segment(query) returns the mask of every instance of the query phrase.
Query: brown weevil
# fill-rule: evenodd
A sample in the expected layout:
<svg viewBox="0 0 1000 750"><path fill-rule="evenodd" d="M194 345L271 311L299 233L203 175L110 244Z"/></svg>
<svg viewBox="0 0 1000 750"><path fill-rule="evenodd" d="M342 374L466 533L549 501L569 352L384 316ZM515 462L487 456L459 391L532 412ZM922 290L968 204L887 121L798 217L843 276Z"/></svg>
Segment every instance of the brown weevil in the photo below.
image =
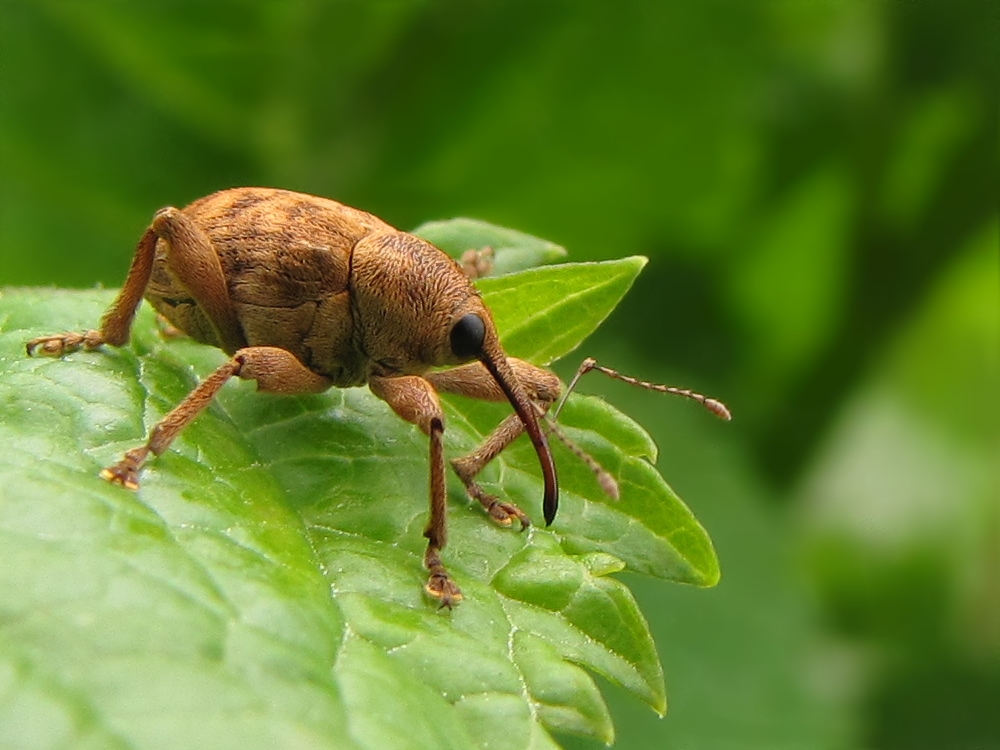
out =
<svg viewBox="0 0 1000 750"><path fill-rule="evenodd" d="M430 436L430 515L424 534L428 541L424 562L430 574L425 590L447 608L463 597L439 556L446 543L446 489L443 445L444 419L438 393L455 393L486 400L509 401L515 410L474 451L450 462L468 491L499 524L529 526L529 519L518 507L486 493L476 482L477 473L524 431L532 439L544 481L543 511L547 525L556 517L559 491L554 461L540 421L561 393L558 377L546 370L504 354L490 313L463 268L438 248L365 212L324 198L271 188L237 188L214 193L180 209L162 208L139 240L126 281L96 330L40 337L27 342L27 352L59 355L82 348L126 345L137 309L144 296L168 323L195 340L224 350L230 357L152 428L147 441L101 473L102 478L130 489L138 488L140 470L150 454L160 455L233 376L255 381L260 392L303 394L366 384L400 416ZM712 408L713 401L681 390Z"/></svg>

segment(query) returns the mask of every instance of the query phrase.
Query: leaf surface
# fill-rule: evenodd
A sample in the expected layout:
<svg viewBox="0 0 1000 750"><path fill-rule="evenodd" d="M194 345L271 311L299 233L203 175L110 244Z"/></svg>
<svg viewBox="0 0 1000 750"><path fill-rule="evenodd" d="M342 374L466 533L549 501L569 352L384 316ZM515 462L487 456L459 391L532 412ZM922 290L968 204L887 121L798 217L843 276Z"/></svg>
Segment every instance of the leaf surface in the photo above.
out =
<svg viewBox="0 0 1000 750"><path fill-rule="evenodd" d="M28 735L44 746L380 748L555 747L554 734L579 734L609 743L614 729L592 674L602 675L660 712L666 710L662 672L647 625L627 587L609 575L625 567L662 578L708 586L719 577L714 552L704 530L649 463L656 450L640 427L596 398L573 397L561 417L566 433L596 456L623 485L620 503L605 498L589 470L562 446L555 446L564 491L554 526L520 533L494 526L449 477L449 540L444 559L467 596L454 612L440 611L423 595L422 534L427 512L427 443L421 432L399 420L366 389L344 389L304 398L258 395L250 383L232 383L165 453L148 464L138 493L101 482L98 470L143 441L148 430L226 355L186 340L163 342L148 309L141 310L130 346L51 359L24 357L23 343L34 335L92 327L114 295L108 291L7 290L0 299L0 540L5 556L0 581L0 746L16 746ZM549 321L536 316L510 334L517 353L546 360L577 345L621 296L642 263L633 259L609 264L555 267L537 289L574 289L576 298L592 297L593 312L581 323L576 308L539 292L536 301L573 332L551 345ZM483 473L484 485L540 518L541 482L531 446L519 440ZM446 399L448 455L471 451L510 409L456 397ZM480 282L498 321L512 320L526 300L508 277Z"/></svg>
<svg viewBox="0 0 1000 750"><path fill-rule="evenodd" d="M469 250L491 249L494 254L494 264L489 276L497 276L512 273L559 260L567 254L564 248L549 241L512 229L498 226L478 220L460 217L448 220L427 222L414 229L413 233L440 248L456 259Z"/></svg>
<svg viewBox="0 0 1000 750"><path fill-rule="evenodd" d="M491 309L503 345L508 355L547 365L571 352L605 320L628 290L647 261L640 255L613 261L561 264L557 266L534 268L513 276L481 279L477 284L487 305Z"/></svg>

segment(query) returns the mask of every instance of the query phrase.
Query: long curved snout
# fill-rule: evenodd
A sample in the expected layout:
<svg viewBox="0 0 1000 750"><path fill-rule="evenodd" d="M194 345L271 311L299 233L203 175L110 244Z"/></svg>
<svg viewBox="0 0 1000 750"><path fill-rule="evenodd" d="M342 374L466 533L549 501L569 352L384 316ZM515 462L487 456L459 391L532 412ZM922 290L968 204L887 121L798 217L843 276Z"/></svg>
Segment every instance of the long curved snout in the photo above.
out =
<svg viewBox="0 0 1000 750"><path fill-rule="evenodd" d="M559 490L555 465L548 442L541 428L535 408L511 369L503 352L498 346L493 347L484 347L479 356L480 360L496 381L505 394L524 426L537 454L542 471L544 484L543 511L546 525L550 525L554 519L558 508Z"/></svg>

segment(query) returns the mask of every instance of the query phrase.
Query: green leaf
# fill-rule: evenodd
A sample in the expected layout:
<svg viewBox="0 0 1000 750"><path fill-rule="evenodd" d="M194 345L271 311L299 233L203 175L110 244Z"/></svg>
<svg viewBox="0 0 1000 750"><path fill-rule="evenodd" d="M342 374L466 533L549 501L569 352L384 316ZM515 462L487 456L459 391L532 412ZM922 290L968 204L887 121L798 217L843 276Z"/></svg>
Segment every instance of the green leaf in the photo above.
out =
<svg viewBox="0 0 1000 750"><path fill-rule="evenodd" d="M435 245L457 259L466 251L490 248L494 251L494 263L490 276L499 276L557 261L567 254L564 248L549 241L512 229L469 218L456 218L448 220L427 222L416 228L412 233Z"/></svg>
<svg viewBox="0 0 1000 750"><path fill-rule="evenodd" d="M487 305L491 310L507 354L541 364L547 364L564 356L573 350L606 319L631 286L647 261L644 257L634 256L618 260L586 263L570 263L534 269L512 276L482 279L477 284Z"/></svg>
<svg viewBox="0 0 1000 750"><path fill-rule="evenodd" d="M138 493L100 481L98 470L143 441L148 430L226 355L186 340L163 342L148 308L140 310L130 346L53 358L26 358L23 343L34 335L92 327L113 296L110 292L7 290L0 298L0 542L0 745L127 747L556 748L552 733L579 734L609 743L614 737L608 712L588 670L621 686L660 713L665 710L663 676L647 624L626 586L608 576L625 567L662 578L708 586L719 574L707 534L648 462L656 450L640 427L596 398L573 397L563 413L564 430L622 482L622 501L605 498L589 470L562 446L554 446L563 484L561 512L550 530L533 526L524 534L493 526L450 477L449 540L444 559L467 596L455 612L439 611L422 593L427 474L426 438L365 389L333 390L310 398L258 395L250 383L234 383L146 470ZM518 441L483 473L484 485L540 516L541 482L531 447ZM447 451L455 456L473 449L510 409L457 397L447 399ZM609 284L591 284L592 276L632 280L642 261L567 267L551 283L611 306ZM498 279L488 298L499 319L510 320L525 297ZM579 326L575 306L537 299L579 337L600 321L597 312ZM536 319L519 334L530 354L559 352L545 341L546 328Z"/></svg>

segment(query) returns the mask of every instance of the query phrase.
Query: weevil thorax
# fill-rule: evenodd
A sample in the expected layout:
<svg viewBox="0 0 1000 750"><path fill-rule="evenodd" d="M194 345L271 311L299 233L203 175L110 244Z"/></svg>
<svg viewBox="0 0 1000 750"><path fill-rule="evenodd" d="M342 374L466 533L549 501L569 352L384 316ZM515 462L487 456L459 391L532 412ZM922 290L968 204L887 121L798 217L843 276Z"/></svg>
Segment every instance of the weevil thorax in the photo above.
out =
<svg viewBox="0 0 1000 750"><path fill-rule="evenodd" d="M371 364L374 375L421 374L433 367L458 364L477 358L474 352L455 351L453 333L458 322L471 313L483 320L485 338L496 341L492 319L480 296L458 264L436 247L408 233L394 231L369 234L355 245L351 257L350 288L355 344Z"/></svg>

